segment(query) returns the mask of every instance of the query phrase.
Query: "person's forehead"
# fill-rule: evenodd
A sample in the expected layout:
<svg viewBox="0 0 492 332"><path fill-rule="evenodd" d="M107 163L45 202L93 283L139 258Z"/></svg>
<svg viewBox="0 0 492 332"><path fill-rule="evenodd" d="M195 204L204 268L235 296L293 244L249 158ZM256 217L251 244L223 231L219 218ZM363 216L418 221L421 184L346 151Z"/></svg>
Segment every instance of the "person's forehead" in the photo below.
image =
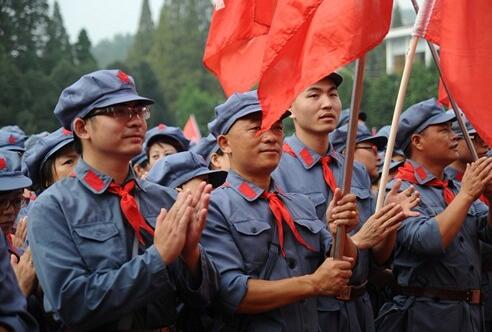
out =
<svg viewBox="0 0 492 332"><path fill-rule="evenodd" d="M329 78L327 76L319 81L307 87L305 91L316 90L336 90L337 88L336 84Z"/></svg>
<svg viewBox="0 0 492 332"><path fill-rule="evenodd" d="M161 150L175 149L175 147L169 142L162 140L157 140L150 146L150 150L156 149Z"/></svg>

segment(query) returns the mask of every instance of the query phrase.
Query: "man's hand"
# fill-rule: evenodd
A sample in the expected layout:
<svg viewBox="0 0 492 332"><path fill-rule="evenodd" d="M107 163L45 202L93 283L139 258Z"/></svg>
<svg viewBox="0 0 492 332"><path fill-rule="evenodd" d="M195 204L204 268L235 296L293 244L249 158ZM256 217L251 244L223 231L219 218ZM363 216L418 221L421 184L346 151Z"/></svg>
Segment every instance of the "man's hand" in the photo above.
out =
<svg viewBox="0 0 492 332"><path fill-rule="evenodd" d="M182 253L186 240L188 226L191 221L193 212L191 192L185 192L179 193L175 202L168 212L163 208L156 221L156 226L154 234L154 244L164 262L169 265L177 259Z"/></svg>
<svg viewBox="0 0 492 332"><path fill-rule="evenodd" d="M397 230L405 216L402 208L399 204L391 203L386 205L378 212L374 214L366 221L358 232L352 236L352 240L358 248L363 249L371 248L386 238L387 235Z"/></svg>
<svg viewBox="0 0 492 332"><path fill-rule="evenodd" d="M387 194L385 200L385 204L394 203L399 204L402 208L405 218L410 217L415 217L419 215L419 212L411 210L414 208L420 203L420 193L412 186L411 186L403 191L399 192L401 185L401 180L397 180L391 190Z"/></svg>
<svg viewBox="0 0 492 332"><path fill-rule="evenodd" d="M19 222L17 226L15 234L13 238L13 245L17 248L23 248L26 240L27 232L27 217L23 217Z"/></svg>
<svg viewBox="0 0 492 332"><path fill-rule="evenodd" d="M32 259L32 254L30 248L20 257L19 261L15 255L11 255L11 265L17 278L17 281L20 288L26 298L32 291L34 287L36 276L35 270Z"/></svg>
<svg viewBox="0 0 492 332"><path fill-rule="evenodd" d="M472 163L467 165L461 184L460 194L462 194L469 198L472 201L476 200L483 193L488 199L492 197L492 193L488 191L488 185L492 180L492 158L483 157Z"/></svg>
<svg viewBox="0 0 492 332"><path fill-rule="evenodd" d="M352 273L351 269L354 260L350 257L344 257L340 260L334 260L330 257L325 259L325 260L311 276L312 284L314 288L314 294L321 296L332 296L337 294L347 286Z"/></svg>
<svg viewBox="0 0 492 332"><path fill-rule="evenodd" d="M336 188L331 201L328 207L326 214L326 220L328 224L330 232L335 235L337 226L345 225L347 234L359 224L359 218L357 209L356 204L356 196L350 193L343 196L340 189Z"/></svg>
<svg viewBox="0 0 492 332"><path fill-rule="evenodd" d="M187 232L186 241L182 253L182 258L190 269L193 270L196 266L200 257L199 242L205 225L212 186L203 182L201 182L195 193L192 196L192 216Z"/></svg>

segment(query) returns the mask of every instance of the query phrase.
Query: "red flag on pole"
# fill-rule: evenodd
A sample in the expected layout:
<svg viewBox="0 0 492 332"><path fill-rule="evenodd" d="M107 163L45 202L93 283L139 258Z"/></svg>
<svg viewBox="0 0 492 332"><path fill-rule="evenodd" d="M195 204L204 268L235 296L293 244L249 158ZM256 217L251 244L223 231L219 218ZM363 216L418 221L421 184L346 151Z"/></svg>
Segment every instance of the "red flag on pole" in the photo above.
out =
<svg viewBox="0 0 492 332"><path fill-rule="evenodd" d="M490 92L490 87L492 83L492 2L488 0L455 0L451 1L437 0L426 0L421 10L426 10L422 20L418 24L417 34L422 37L440 46L441 71L451 93L459 106L484 140L492 146L492 113L488 111L489 105L487 96ZM443 89L440 89L440 99L443 99Z"/></svg>
<svg viewBox="0 0 492 332"><path fill-rule="evenodd" d="M258 91L264 114L262 128L269 128L288 108L296 96L307 87L339 68L355 60L380 43L388 31L390 24L393 0L343 0L295 0L278 2L273 0L248 0L234 1L224 1L225 7L214 12L204 55L204 63L219 79L226 94L248 91L255 83L260 82Z"/></svg>
<svg viewBox="0 0 492 332"><path fill-rule="evenodd" d="M262 71L258 89L258 93L264 113L262 125L263 129L269 128L290 106L295 97L307 87L339 68L357 59L380 43L389 30L393 5L393 0L350 0L338 1L334 0L314 1L305 1L299 0L285 2L282 7L278 6L273 20L267 47L264 54Z"/></svg>
<svg viewBox="0 0 492 332"><path fill-rule="evenodd" d="M277 0L237 0L233 1L224 1L213 13L203 59L204 65L217 76L226 94L230 95L235 92L243 92L249 90L258 80L262 62L262 57L276 4Z"/></svg>
<svg viewBox="0 0 492 332"><path fill-rule="evenodd" d="M186 138L195 143L198 143L201 138L201 135L199 127L193 114L191 115L190 115L183 129L183 133Z"/></svg>

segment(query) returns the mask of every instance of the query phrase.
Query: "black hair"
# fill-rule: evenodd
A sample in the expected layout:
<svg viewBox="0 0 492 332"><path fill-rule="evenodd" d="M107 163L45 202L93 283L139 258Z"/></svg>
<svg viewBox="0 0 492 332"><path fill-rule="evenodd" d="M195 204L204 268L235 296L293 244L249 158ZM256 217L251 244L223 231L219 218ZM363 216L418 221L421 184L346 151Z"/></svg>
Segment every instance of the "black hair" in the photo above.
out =
<svg viewBox="0 0 492 332"><path fill-rule="evenodd" d="M172 145L177 151L177 152L181 152L185 151L180 143L175 139L169 137L159 136L155 136L149 140L146 146L146 150L145 152L149 160L150 158L149 154L151 146L157 143L163 143Z"/></svg>
<svg viewBox="0 0 492 332"><path fill-rule="evenodd" d="M70 149L75 149L75 141L74 143L70 143L65 146L57 151L47 159L39 171L39 180L37 184L33 184L34 191L38 193L43 191L54 183L54 165L55 161L59 156L65 152Z"/></svg>

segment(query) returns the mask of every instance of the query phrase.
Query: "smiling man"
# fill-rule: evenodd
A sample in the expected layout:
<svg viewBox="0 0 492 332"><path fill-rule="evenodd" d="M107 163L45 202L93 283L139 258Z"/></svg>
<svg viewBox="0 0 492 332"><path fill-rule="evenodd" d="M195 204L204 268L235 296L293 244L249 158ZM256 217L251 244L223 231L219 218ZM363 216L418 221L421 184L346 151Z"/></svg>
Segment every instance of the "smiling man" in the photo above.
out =
<svg viewBox="0 0 492 332"><path fill-rule="evenodd" d="M281 157L284 134L281 119L267 131L260 133L262 114L256 91L233 95L223 104L216 107L216 117L210 130L217 137L220 148L228 156L231 168L225 184L212 193L207 225L201 242L213 259L221 275L220 303L225 317L226 331L320 331L317 297L336 294L347 285L351 277L357 278L359 265L355 268L353 277L351 271L357 257L357 251L351 240L347 238L343 260L335 261L327 256L331 243L331 237L326 226L326 217L318 218L313 204L306 195L286 193L272 180L271 173L276 168ZM358 222L355 208L355 196L351 194L342 196L339 189L329 209L329 225L346 224L348 231Z"/></svg>
<svg viewBox="0 0 492 332"><path fill-rule="evenodd" d="M482 193L488 199L492 198L492 159L484 158L467 165L461 183L449 179L443 170L458 158L458 140L450 125L455 115L446 113L433 98L412 106L401 115L396 141L398 147L405 151L408 160L398 171L395 177L403 181L402 188L412 185L420 192L421 202L416 209L421 215L405 219L398 231L393 266L393 271L399 285L400 292L391 303L385 304L378 319L378 331L482 331L484 319L481 303L483 298L480 290L481 272L481 259L479 249L479 240L492 244L492 219L486 205L477 200Z"/></svg>
<svg viewBox="0 0 492 332"><path fill-rule="evenodd" d="M54 184L40 195L29 211L29 227L28 236L40 282L44 292L45 309L64 323L69 330L96 330L100 331L174 329L177 318L176 306L181 300L193 308L207 305L217 288L217 280L214 267L200 247L199 240L204 226L211 186L200 185L193 195L189 192L180 193L177 197L175 191L136 178L129 166L130 159L141 152L152 100L137 95L133 79L120 70L102 70L85 75L63 91L55 109L55 115L66 129L73 129L76 149L82 154L72 175Z"/></svg>

